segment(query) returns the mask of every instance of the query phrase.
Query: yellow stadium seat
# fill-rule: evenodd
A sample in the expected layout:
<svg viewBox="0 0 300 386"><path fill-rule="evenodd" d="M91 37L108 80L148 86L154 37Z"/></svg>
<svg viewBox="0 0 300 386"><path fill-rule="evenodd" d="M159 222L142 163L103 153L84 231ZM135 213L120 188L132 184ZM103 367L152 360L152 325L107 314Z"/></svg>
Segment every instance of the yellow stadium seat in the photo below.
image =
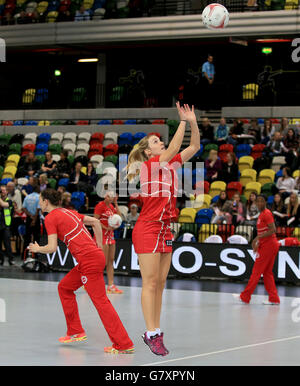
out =
<svg viewBox="0 0 300 386"><path fill-rule="evenodd" d="M243 156L239 159L238 163L238 167L240 172L241 172L245 169L251 169L253 165L254 160L253 157L249 156Z"/></svg>
<svg viewBox="0 0 300 386"><path fill-rule="evenodd" d="M42 120L38 122L38 126L50 126L50 121L49 121Z"/></svg>
<svg viewBox="0 0 300 386"><path fill-rule="evenodd" d="M259 87L258 85L254 83L250 83L243 86L243 100L255 100L255 99L258 94Z"/></svg>
<svg viewBox="0 0 300 386"><path fill-rule="evenodd" d="M48 2L46 1L42 1L38 3L36 10L39 14L41 14L45 13L48 7Z"/></svg>
<svg viewBox="0 0 300 386"><path fill-rule="evenodd" d="M243 169L241 173L240 180L239 182L245 187L248 182L256 182L256 179L257 173L255 169Z"/></svg>
<svg viewBox="0 0 300 386"><path fill-rule="evenodd" d="M286 0L284 8L286 10L294 10L298 9L299 5L299 0Z"/></svg>
<svg viewBox="0 0 300 386"><path fill-rule="evenodd" d="M293 233L293 237L299 238L298 239L300 242L300 228L298 227L294 229Z"/></svg>
<svg viewBox="0 0 300 386"><path fill-rule="evenodd" d="M300 170L295 170L292 175L294 179L295 178L300 177Z"/></svg>
<svg viewBox="0 0 300 386"><path fill-rule="evenodd" d="M259 174L258 179L257 177L257 182L259 182L262 186L267 183L271 183L274 182L275 175L275 171L271 169L263 169Z"/></svg>
<svg viewBox="0 0 300 386"><path fill-rule="evenodd" d="M179 223L194 223L197 211L193 208L183 208L180 212L180 214L178 220Z"/></svg>
<svg viewBox="0 0 300 386"><path fill-rule="evenodd" d="M20 155L16 154L12 154L8 156L5 164L5 167L9 166L13 166L17 167L20 159Z"/></svg>
<svg viewBox="0 0 300 386"><path fill-rule="evenodd" d="M5 167L5 168L3 172L2 179L7 178L14 178L17 170L17 167L15 166L9 166Z"/></svg>
<svg viewBox="0 0 300 386"><path fill-rule="evenodd" d="M198 241L200 242L204 242L205 239L211 235L215 235L217 234L218 226L215 224L202 224L198 234Z"/></svg>
<svg viewBox="0 0 300 386"><path fill-rule="evenodd" d="M81 172L86 175L87 173L87 168L88 167L84 166L81 168Z"/></svg>
<svg viewBox="0 0 300 386"><path fill-rule="evenodd" d="M250 182L245 186L244 195L246 198L248 200L251 193L252 192L254 191L255 192L258 194L262 193L261 192L261 184L258 182Z"/></svg>
<svg viewBox="0 0 300 386"><path fill-rule="evenodd" d="M48 13L46 18L46 22L55 22L57 18L59 13L56 11L52 11Z"/></svg>
<svg viewBox="0 0 300 386"><path fill-rule="evenodd" d="M22 102L24 104L32 104L34 100L36 91L36 89L29 89L25 90L25 91L23 95Z"/></svg>
<svg viewBox="0 0 300 386"><path fill-rule="evenodd" d="M212 198L220 194L221 191L226 191L226 183L223 181L215 181L211 183L210 187L209 194Z"/></svg>
<svg viewBox="0 0 300 386"><path fill-rule="evenodd" d="M202 195L201 194L197 196L194 202L194 208L198 210L206 208L209 208L211 201L212 197L210 195L206 194Z"/></svg>
<svg viewBox="0 0 300 386"><path fill-rule="evenodd" d="M94 0L84 0L83 3L84 8L87 10L92 8L94 3Z"/></svg>

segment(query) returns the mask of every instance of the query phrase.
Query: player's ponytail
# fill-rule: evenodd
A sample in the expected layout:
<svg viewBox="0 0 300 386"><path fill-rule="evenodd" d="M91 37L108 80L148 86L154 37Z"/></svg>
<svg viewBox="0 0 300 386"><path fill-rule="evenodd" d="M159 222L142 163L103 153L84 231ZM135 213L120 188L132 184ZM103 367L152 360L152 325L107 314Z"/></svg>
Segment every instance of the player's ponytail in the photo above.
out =
<svg viewBox="0 0 300 386"><path fill-rule="evenodd" d="M145 153L145 151L148 147L149 146L148 142L149 136L146 136L138 142L138 143L135 147L130 153L128 157L128 163L126 168L127 172L127 180L132 181L135 177L139 176L140 170L142 163L146 161L148 159Z"/></svg>

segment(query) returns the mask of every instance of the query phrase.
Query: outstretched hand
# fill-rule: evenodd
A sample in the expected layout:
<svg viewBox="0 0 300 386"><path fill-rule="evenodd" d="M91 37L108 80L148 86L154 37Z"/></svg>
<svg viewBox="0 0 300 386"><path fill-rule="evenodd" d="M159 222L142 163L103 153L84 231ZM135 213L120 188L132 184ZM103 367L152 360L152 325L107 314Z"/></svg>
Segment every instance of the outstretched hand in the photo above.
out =
<svg viewBox="0 0 300 386"><path fill-rule="evenodd" d="M185 104L182 106L181 107L179 102L177 102L176 105L180 120L185 120L188 122L197 121L196 116L194 111L194 107L193 104L191 110L188 104Z"/></svg>
<svg viewBox="0 0 300 386"><path fill-rule="evenodd" d="M36 253L38 252L40 247L38 243L36 242L34 243L30 243L28 247L28 248L30 251L31 252Z"/></svg>

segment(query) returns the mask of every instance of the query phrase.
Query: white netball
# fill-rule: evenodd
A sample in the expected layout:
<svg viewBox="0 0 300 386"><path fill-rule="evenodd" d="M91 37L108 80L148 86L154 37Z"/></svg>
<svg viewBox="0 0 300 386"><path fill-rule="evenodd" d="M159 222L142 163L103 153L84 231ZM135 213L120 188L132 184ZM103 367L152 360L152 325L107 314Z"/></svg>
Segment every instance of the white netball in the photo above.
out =
<svg viewBox="0 0 300 386"><path fill-rule="evenodd" d="M227 9L222 5L217 3L212 3L207 6L204 9L202 13L202 19L203 23L207 28L212 29L221 29L225 28L228 24L229 20L229 13Z"/></svg>
<svg viewBox="0 0 300 386"><path fill-rule="evenodd" d="M114 215L109 217L108 220L108 222L109 226L115 229L119 228L121 226L122 222L122 218L118 214L114 214Z"/></svg>

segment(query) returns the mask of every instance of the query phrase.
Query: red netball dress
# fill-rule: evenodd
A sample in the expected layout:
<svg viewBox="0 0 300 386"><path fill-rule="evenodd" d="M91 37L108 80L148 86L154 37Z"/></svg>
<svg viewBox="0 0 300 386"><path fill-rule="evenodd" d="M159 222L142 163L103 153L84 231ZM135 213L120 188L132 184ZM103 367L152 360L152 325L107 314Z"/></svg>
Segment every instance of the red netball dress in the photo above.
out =
<svg viewBox="0 0 300 386"><path fill-rule="evenodd" d="M108 207L104 201L102 201L97 204L94 210L94 214L96 214L100 216L99 220L105 227L109 226L108 222L108 218L113 215L117 213L116 209L111 203ZM113 229L112 231L102 228L103 236L103 242L102 240L103 245L110 245L115 244L114 233Z"/></svg>

